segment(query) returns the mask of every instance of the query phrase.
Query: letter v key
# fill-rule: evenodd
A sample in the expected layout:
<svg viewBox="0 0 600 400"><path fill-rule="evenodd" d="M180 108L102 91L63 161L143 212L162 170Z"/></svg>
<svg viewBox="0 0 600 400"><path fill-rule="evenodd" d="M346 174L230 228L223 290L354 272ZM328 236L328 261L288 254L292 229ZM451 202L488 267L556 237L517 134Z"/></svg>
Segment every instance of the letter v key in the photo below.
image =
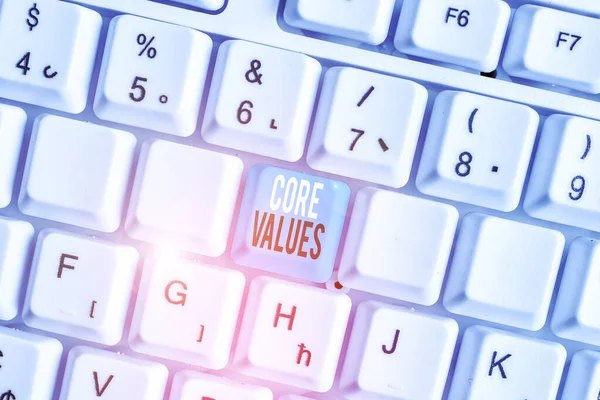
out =
<svg viewBox="0 0 600 400"><path fill-rule="evenodd" d="M101 397L113 379L115 375L110 375L106 382L104 384L102 388L100 388L98 374L95 370L93 373L94 378L96 395L97 397Z"/></svg>

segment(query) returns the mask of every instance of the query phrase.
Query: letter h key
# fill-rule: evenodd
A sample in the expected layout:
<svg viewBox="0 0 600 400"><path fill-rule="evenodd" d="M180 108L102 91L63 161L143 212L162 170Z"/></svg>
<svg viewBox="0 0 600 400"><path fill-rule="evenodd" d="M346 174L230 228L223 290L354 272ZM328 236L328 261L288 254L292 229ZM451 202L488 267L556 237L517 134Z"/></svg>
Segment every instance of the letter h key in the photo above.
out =
<svg viewBox="0 0 600 400"><path fill-rule="evenodd" d="M252 280L234 359L234 363L238 371L249 376L281 383L317 392L326 392L332 387L352 302L346 295L266 277L260 277Z"/></svg>

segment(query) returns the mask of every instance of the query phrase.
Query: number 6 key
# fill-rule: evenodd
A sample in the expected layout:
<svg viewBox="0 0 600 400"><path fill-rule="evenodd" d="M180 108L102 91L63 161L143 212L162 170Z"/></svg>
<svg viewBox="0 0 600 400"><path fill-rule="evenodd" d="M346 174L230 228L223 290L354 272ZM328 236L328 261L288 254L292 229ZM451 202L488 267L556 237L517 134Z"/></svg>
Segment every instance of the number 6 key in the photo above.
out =
<svg viewBox="0 0 600 400"><path fill-rule="evenodd" d="M320 64L316 60L301 54L238 40L231 40L220 45L202 129L202 137L209 143L289 161L298 161L302 155L315 99L321 70Z"/></svg>
<svg viewBox="0 0 600 400"><path fill-rule="evenodd" d="M435 102L416 181L416 185L422 193L508 212L513 210L518 206L538 127L539 117L535 111L526 106L463 92L446 91L438 95Z"/></svg>

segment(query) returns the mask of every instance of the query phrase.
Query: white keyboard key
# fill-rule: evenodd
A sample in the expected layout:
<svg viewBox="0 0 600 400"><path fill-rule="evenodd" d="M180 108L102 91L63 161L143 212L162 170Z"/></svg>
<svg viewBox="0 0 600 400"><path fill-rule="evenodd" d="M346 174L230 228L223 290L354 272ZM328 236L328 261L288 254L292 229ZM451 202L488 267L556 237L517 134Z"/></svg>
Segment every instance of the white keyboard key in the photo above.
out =
<svg viewBox="0 0 600 400"><path fill-rule="evenodd" d="M394 7L394 0L323 1L319 0L288 0L285 5L284 18L289 25L298 28L351 39L375 45L381 44L387 36Z"/></svg>
<svg viewBox="0 0 600 400"><path fill-rule="evenodd" d="M110 243L97 239L65 233L51 229L41 231L38 237L23 315L24 322L31 327L108 345L115 345L120 341L126 317L138 260L138 251L132 247Z"/></svg>
<svg viewBox="0 0 600 400"><path fill-rule="evenodd" d="M270 389L262 387L241 383L224 378L191 371L182 371L175 374L172 388L169 400L224 400L233 399L256 400L273 400L273 395Z"/></svg>
<svg viewBox="0 0 600 400"><path fill-rule="evenodd" d="M15 178L15 174L17 170L27 117L24 111L20 108L8 105L0 104L0 171L3 171L0 175L0 209L7 206L11 203Z"/></svg>
<svg viewBox="0 0 600 400"><path fill-rule="evenodd" d="M34 228L30 223L2 217L0 217L0 320L12 320L17 316L23 290L24 282L23 282L30 259L30 254L34 232Z"/></svg>
<svg viewBox="0 0 600 400"><path fill-rule="evenodd" d="M600 122L566 115L553 115L546 120L538 146L524 203L524 210L531 216L546 220L579 227L600 232L600 209L597 202L600 197L600 185L596 183L599 177L600 163Z"/></svg>
<svg viewBox="0 0 600 400"><path fill-rule="evenodd" d="M465 331L458 358L448 400L470 400L545 399L556 399L558 389L567 353L562 346L556 343L523 337L516 334L480 326L471 326Z"/></svg>
<svg viewBox="0 0 600 400"><path fill-rule="evenodd" d="M316 118L307 155L307 163L314 169L398 188L404 186L408 181L427 100L427 92L423 86L406 80L351 68L335 67L327 71L322 89Z"/></svg>
<svg viewBox="0 0 600 400"><path fill-rule="evenodd" d="M112 232L119 228L133 160L136 141L135 137L127 132L51 115L39 116L34 126L28 152L26 165L19 197L19 207L22 212L29 215L106 232Z"/></svg>
<svg viewBox="0 0 600 400"><path fill-rule="evenodd" d="M521 4L534 4L561 9L577 13L593 16L600 16L600 3L588 0L517 0L510 3L514 5Z"/></svg>
<svg viewBox="0 0 600 400"><path fill-rule="evenodd" d="M133 238L214 257L219 256L225 251L234 209L236 203L243 166L239 158L206 150L158 140L144 142L137 170L125 228L129 236Z"/></svg>
<svg viewBox="0 0 600 400"><path fill-rule="evenodd" d="M242 41L225 41L219 48L202 130L202 137L209 143L289 161L298 161L303 154L306 138L321 72L321 66L316 60L302 54Z"/></svg>
<svg viewBox="0 0 600 400"><path fill-rule="evenodd" d="M333 293L326 290L288 282L266 277L258 277L253 280L251 284L235 354L234 362L238 370L246 375L317 392L326 392L332 387L351 306L350 298L343 294Z"/></svg>
<svg viewBox="0 0 600 400"><path fill-rule="evenodd" d="M438 400L442 397L458 333L458 324L452 319L418 313L413 310L390 306L380 302L366 301L358 307L340 381L340 387L346 399L409 399Z"/></svg>
<svg viewBox="0 0 600 400"><path fill-rule="evenodd" d="M163 400L168 374L167 368L163 365L158 363L147 361L88 347L79 346L70 350L61 388L60 400L75 400L100 398L104 400Z"/></svg>
<svg viewBox="0 0 600 400"><path fill-rule="evenodd" d="M372 293L425 305L432 305L438 300L452 245L458 219L458 211L452 206L373 188L364 188L357 193L341 260L338 279L343 286ZM405 260L399 264L398 259Z"/></svg>
<svg viewBox="0 0 600 400"><path fill-rule="evenodd" d="M4 0L0 5L0 47L3 53L0 62L0 97L21 101L72 113L81 113L86 105L91 76L97 52L97 46L102 23L101 16L95 11L73 4L51 0L24 1L20 0Z"/></svg>
<svg viewBox="0 0 600 400"><path fill-rule="evenodd" d="M5 400L48 400L53 398L55 383L63 348L58 340L0 326L0 400L3 396Z"/></svg>
<svg viewBox="0 0 600 400"><path fill-rule="evenodd" d="M418 189L425 194L474 204L503 211L513 211L519 204L523 187L531 156L539 122L539 116L535 111L526 106L464 92L447 91L439 94L434 105L416 181Z"/></svg>
<svg viewBox="0 0 600 400"><path fill-rule="evenodd" d="M559 267L564 246L565 238L560 232L540 227L480 214L469 214L463 218L454 252L443 300L445 308L454 313L535 331L540 329L544 326Z"/></svg>
<svg viewBox="0 0 600 400"><path fill-rule="evenodd" d="M519 8L514 15L511 31L503 61L503 68L511 76L558 85L594 94L600 93L600 71L597 67L599 60L597 49L600 45L600 20L533 5L526 5Z"/></svg>
<svg viewBox="0 0 600 400"><path fill-rule="evenodd" d="M172 3L182 4L187 5L194 6L204 10L213 12L217 12L221 10L225 7L227 0L171 0Z"/></svg>
<svg viewBox="0 0 600 400"><path fill-rule="evenodd" d="M587 350L583 350L576 353L572 358L570 363L569 370L562 395L561 400L598 400L600 397L600 387L597 382L600 382L600 353Z"/></svg>
<svg viewBox="0 0 600 400"><path fill-rule="evenodd" d="M404 0L394 42L396 48L401 52L416 56L459 65L480 71L487 72L495 70L498 64L511 13L510 8L503 0Z"/></svg>
<svg viewBox="0 0 600 400"><path fill-rule="evenodd" d="M129 15L114 17L110 25L99 82L94 104L95 114L102 119L173 134L180 136L189 136L195 131L213 42L207 35L193 29Z"/></svg>
<svg viewBox="0 0 600 400"><path fill-rule="evenodd" d="M228 362L245 285L245 277L240 271L224 269L186 260L162 256L154 260L146 262L138 294L129 340L131 348L138 352L212 369L223 369Z"/></svg>
<svg viewBox="0 0 600 400"><path fill-rule="evenodd" d="M600 346L600 317L597 311L597 307L600 302L600 259L600 241L588 238L581 237L576 239L571 243L561 282L558 296L555 305L551 326L554 333L558 336L563 338L587 343Z"/></svg>

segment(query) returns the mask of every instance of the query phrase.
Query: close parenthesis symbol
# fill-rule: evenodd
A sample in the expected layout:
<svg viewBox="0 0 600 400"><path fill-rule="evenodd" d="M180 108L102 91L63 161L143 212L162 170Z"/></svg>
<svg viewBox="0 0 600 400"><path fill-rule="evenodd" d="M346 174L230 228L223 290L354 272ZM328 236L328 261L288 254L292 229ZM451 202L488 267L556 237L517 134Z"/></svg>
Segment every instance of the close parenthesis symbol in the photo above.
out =
<svg viewBox="0 0 600 400"><path fill-rule="evenodd" d="M475 116L478 111L478 108L475 108L472 112L469 118L468 124L469 132L472 133L473 133L473 123Z"/></svg>
<svg viewBox="0 0 600 400"><path fill-rule="evenodd" d="M49 72L51 68L51 66L49 65L44 68L43 73L46 78L51 79L55 77L58 73L55 71L51 73Z"/></svg>
<svg viewBox="0 0 600 400"><path fill-rule="evenodd" d="M581 155L581 160L583 160L588 157L589 152L591 149L591 144L592 144L591 140L591 136L588 134L586 134L586 147L584 152L582 156Z"/></svg>

